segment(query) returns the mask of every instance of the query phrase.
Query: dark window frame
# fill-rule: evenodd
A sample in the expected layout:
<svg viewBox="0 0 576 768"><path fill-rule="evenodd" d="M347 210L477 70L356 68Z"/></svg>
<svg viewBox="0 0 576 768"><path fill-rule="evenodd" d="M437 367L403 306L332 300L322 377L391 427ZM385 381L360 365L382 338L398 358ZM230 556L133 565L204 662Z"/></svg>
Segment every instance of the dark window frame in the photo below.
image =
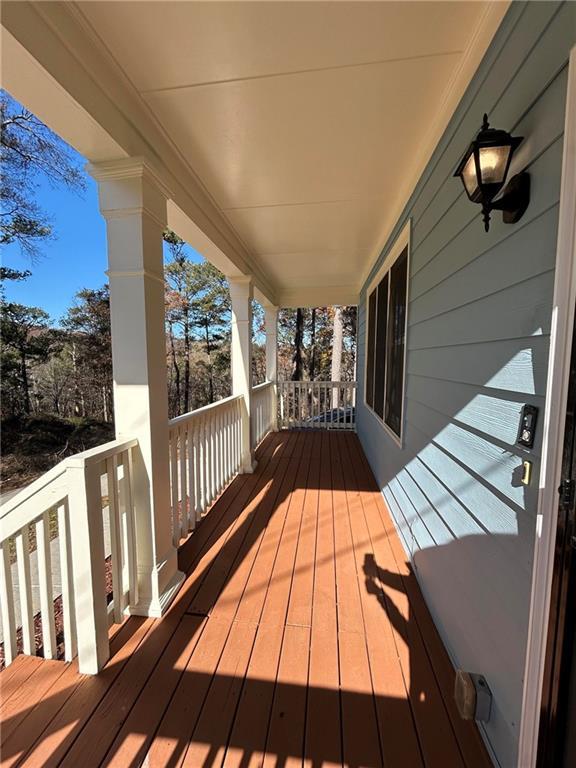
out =
<svg viewBox="0 0 576 768"><path fill-rule="evenodd" d="M406 381L406 366L410 265L410 227L409 222L396 241L385 261L371 282L366 294L365 380L364 385L364 404L385 430L399 446L403 448ZM396 366L399 360L401 382L399 404L397 387L396 390L396 403L391 405L389 398L390 390L388 378L389 368L394 360L394 350L389 349L388 340L392 330L393 317L391 319L392 269L405 256L406 266L404 293L404 313L401 343L394 348L401 347L400 356L396 355ZM383 395L384 406L382 417L376 410L377 398L376 375L378 367L378 353L381 349L380 369L384 368ZM378 311L382 304L381 297L379 293L381 286L386 286L387 295L386 302L386 322L378 322ZM384 346L379 345L378 328L384 326L387 341ZM372 373L372 383L367 382L370 369ZM399 426L398 432L389 421Z"/></svg>

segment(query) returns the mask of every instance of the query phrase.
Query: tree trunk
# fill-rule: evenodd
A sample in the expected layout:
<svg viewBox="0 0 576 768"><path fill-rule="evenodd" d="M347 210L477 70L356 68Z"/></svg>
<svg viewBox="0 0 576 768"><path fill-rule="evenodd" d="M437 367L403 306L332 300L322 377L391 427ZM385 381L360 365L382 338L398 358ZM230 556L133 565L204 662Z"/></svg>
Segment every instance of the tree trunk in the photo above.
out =
<svg viewBox="0 0 576 768"><path fill-rule="evenodd" d="M190 409L189 405L190 401L190 337L188 319L184 324L184 345L185 353L184 376L184 413L188 413Z"/></svg>
<svg viewBox="0 0 576 768"><path fill-rule="evenodd" d="M309 368L309 377L310 381L314 381L315 377L316 355L316 349L315 345L316 335L316 310L314 307L311 311L310 351Z"/></svg>
<svg viewBox="0 0 576 768"><path fill-rule="evenodd" d="M303 310L299 307L296 311L296 326L294 344L293 368L292 381L302 381L303 376L302 345L303 341L304 319Z"/></svg>
<svg viewBox="0 0 576 768"><path fill-rule="evenodd" d="M102 393L103 415L103 421L108 424L109 418L108 412L107 395L106 386L102 384Z"/></svg>
<svg viewBox="0 0 576 768"><path fill-rule="evenodd" d="M169 334L172 364L174 371L174 379L176 394L176 411L175 416L180 415L181 394L180 389L180 371L177 359L174 341L173 327L171 322L169 324Z"/></svg>
<svg viewBox="0 0 576 768"><path fill-rule="evenodd" d="M209 331L209 325L208 318L205 318L205 324L204 322L205 332L205 336L206 350L208 358L209 386L209 402L212 403L214 402L214 386L212 365L211 358L211 349Z"/></svg>
<svg viewBox="0 0 576 768"><path fill-rule="evenodd" d="M334 317L332 355L331 376L332 382L339 382L341 378L342 352L343 340L343 326L342 307L335 307ZM332 392L332 408L338 408L339 394L338 389L334 388Z"/></svg>
<svg viewBox="0 0 576 768"><path fill-rule="evenodd" d="M84 399L79 387L76 348L75 342L73 342L71 347L72 353L73 372L74 382L74 415L77 417L84 417Z"/></svg>
<svg viewBox="0 0 576 768"><path fill-rule="evenodd" d="M31 410L30 401L29 386L26 355L24 348L20 348L21 373L24 401L24 410L26 414L30 414Z"/></svg>

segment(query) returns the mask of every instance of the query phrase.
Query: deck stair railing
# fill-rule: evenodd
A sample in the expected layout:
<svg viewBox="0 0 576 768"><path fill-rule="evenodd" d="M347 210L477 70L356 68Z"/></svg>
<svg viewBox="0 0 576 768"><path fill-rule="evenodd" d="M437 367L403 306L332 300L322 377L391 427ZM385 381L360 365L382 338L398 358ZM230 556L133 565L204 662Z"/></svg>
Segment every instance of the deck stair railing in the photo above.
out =
<svg viewBox="0 0 576 768"><path fill-rule="evenodd" d="M56 659L62 646L64 659L71 660L77 653L80 672L96 673L108 657L108 633L110 622L120 622L128 605L137 601L137 589L132 476L132 453L137 447L137 440L115 441L67 458L0 506L0 597L5 665L9 665L20 651L29 655L36 655L39 637L44 658ZM106 586L107 580L112 586L111 596Z"/></svg>
<svg viewBox="0 0 576 768"><path fill-rule="evenodd" d="M300 381L279 381L277 386L279 403L279 428L298 429L337 429L356 430L355 410L356 402L356 382Z"/></svg>

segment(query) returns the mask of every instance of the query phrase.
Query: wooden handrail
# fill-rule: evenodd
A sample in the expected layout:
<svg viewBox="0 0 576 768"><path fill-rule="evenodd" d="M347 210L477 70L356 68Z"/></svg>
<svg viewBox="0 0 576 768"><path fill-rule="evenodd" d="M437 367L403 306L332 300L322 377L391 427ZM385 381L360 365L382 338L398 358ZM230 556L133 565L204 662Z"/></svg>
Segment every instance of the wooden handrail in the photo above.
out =
<svg viewBox="0 0 576 768"><path fill-rule="evenodd" d="M223 407L241 399L241 395L234 395L222 399L215 402L173 418L168 421L169 427L174 427L189 420L206 414L218 408Z"/></svg>
<svg viewBox="0 0 576 768"><path fill-rule="evenodd" d="M252 387L252 392L255 393L259 391L261 391L269 387L274 385L274 382L270 381L266 381Z"/></svg>

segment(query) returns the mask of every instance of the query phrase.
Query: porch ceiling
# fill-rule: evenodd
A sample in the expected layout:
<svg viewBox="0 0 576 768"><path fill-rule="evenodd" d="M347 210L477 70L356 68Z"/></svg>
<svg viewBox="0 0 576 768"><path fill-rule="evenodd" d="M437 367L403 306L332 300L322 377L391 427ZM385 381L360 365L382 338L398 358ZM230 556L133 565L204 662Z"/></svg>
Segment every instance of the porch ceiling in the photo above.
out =
<svg viewBox="0 0 576 768"><path fill-rule="evenodd" d="M268 2L77 2L73 12L83 29L105 52L123 82L132 89L188 171L199 180L218 216L223 216L278 303L292 305L354 302L368 269L382 247L503 16L507 2Z"/></svg>
<svg viewBox="0 0 576 768"><path fill-rule="evenodd" d="M381 247L400 208L407 181L412 182L456 78L465 61L489 4L480 2L215 3L89 2L79 5L86 16L253 256L257 258L279 295L293 294L297 302L300 289L316 285L359 290L359 280Z"/></svg>

